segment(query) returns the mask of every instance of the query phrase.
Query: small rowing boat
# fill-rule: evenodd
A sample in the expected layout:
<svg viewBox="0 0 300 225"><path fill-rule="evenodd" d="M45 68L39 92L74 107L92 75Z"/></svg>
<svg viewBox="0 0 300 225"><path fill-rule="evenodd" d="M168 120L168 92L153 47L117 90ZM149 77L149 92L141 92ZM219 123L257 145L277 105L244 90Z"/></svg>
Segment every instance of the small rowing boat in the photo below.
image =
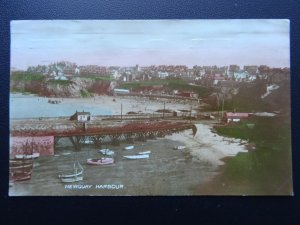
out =
<svg viewBox="0 0 300 225"><path fill-rule="evenodd" d="M141 152L138 152L139 155L150 154L152 152L150 151L145 151Z"/></svg>
<svg viewBox="0 0 300 225"><path fill-rule="evenodd" d="M113 151L109 149L103 149L99 150L99 152L105 155L114 155L114 151Z"/></svg>
<svg viewBox="0 0 300 225"><path fill-rule="evenodd" d="M87 163L91 165L105 165L114 163L114 162L113 158L101 158L97 159L87 159Z"/></svg>
<svg viewBox="0 0 300 225"><path fill-rule="evenodd" d="M130 159L142 159L149 158L149 154L143 154L139 155L130 155L124 156L125 158Z"/></svg>
<svg viewBox="0 0 300 225"><path fill-rule="evenodd" d="M15 155L15 158L18 159L31 159L38 158L40 155L40 153L34 153L32 154L19 154Z"/></svg>
<svg viewBox="0 0 300 225"><path fill-rule="evenodd" d="M61 178L61 182L66 183L70 183L80 181L84 180L83 179L83 177L82 176L79 176L75 177L71 177L65 178Z"/></svg>
<svg viewBox="0 0 300 225"><path fill-rule="evenodd" d="M130 146L124 147L125 150L130 150L134 149L134 146L132 145Z"/></svg>
<svg viewBox="0 0 300 225"><path fill-rule="evenodd" d="M69 181L65 181L65 178L73 178L82 177L83 173L83 168L79 162L75 162L73 167L73 171L67 173L59 174L58 176L61 180L63 182L67 182ZM76 180L72 182L78 181Z"/></svg>
<svg viewBox="0 0 300 225"><path fill-rule="evenodd" d="M172 149L177 150L182 150L186 148L186 146L176 146Z"/></svg>

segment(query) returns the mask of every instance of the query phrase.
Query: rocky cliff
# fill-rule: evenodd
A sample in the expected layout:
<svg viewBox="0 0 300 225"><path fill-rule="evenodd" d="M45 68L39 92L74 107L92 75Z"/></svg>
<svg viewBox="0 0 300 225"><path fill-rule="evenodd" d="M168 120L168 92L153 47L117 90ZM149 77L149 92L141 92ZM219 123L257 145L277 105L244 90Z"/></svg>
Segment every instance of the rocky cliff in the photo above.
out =
<svg viewBox="0 0 300 225"><path fill-rule="evenodd" d="M47 79L39 80L11 80L10 87L12 91L21 92L28 92L40 95L40 96L71 97L88 97L94 94L107 94L116 86L115 82L107 80L93 79L88 78L76 77L69 80L45 80Z"/></svg>

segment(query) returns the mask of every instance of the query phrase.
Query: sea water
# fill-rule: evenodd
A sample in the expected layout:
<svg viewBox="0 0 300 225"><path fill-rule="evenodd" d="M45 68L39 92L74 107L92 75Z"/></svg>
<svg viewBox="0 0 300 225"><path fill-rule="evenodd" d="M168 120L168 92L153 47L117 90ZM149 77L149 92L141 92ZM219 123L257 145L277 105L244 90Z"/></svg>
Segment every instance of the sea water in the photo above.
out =
<svg viewBox="0 0 300 225"><path fill-rule="evenodd" d="M32 95L14 94L10 94L10 118L26 118L49 117L56 117L69 116L73 115L76 111L82 111L89 112L93 115L111 115L112 111L109 107L105 107L102 103L102 105L97 104L93 104L89 101L79 101L81 102L63 100L58 98L52 99L50 100L57 100L62 102L56 104L52 104L48 103L49 98Z"/></svg>

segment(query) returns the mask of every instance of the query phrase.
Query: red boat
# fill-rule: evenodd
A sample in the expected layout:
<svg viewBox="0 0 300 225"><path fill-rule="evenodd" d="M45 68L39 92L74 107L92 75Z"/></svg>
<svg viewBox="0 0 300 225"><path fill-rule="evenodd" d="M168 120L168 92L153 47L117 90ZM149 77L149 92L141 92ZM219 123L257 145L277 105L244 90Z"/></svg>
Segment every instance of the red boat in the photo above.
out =
<svg viewBox="0 0 300 225"><path fill-rule="evenodd" d="M12 175L12 179L14 182L17 181L23 181L30 180L31 178L32 171L28 171L30 172L13 173Z"/></svg>
<svg viewBox="0 0 300 225"><path fill-rule="evenodd" d="M91 165L105 165L114 163L114 159L112 158L101 158L97 159L87 159L87 163Z"/></svg>

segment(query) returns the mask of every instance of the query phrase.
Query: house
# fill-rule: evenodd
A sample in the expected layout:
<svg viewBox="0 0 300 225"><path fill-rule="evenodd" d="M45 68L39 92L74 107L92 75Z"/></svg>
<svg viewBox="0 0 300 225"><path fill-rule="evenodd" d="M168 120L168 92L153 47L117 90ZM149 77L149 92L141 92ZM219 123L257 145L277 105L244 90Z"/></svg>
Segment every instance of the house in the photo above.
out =
<svg viewBox="0 0 300 225"><path fill-rule="evenodd" d="M226 113L225 114L225 119L226 123L233 122L238 122L243 119L245 119L249 117L249 113L238 113L228 112Z"/></svg>
<svg viewBox="0 0 300 225"><path fill-rule="evenodd" d="M182 91L176 94L179 96L184 97L194 98L198 98L198 94L192 91Z"/></svg>
<svg viewBox="0 0 300 225"><path fill-rule="evenodd" d="M212 77L213 81L213 85L217 85L222 81L226 80L224 76L221 74L216 74Z"/></svg>
<svg viewBox="0 0 300 225"><path fill-rule="evenodd" d="M77 120L79 122L83 122L90 121L91 115L90 117L90 112L79 112L75 111L77 112L71 116L70 119L71 120Z"/></svg>
<svg viewBox="0 0 300 225"><path fill-rule="evenodd" d="M113 90L114 94L128 94L131 92L127 89L115 89Z"/></svg>
<svg viewBox="0 0 300 225"><path fill-rule="evenodd" d="M243 71L241 70L233 73L235 74L233 75L236 81L242 81L247 79L249 75L250 74L246 71Z"/></svg>

